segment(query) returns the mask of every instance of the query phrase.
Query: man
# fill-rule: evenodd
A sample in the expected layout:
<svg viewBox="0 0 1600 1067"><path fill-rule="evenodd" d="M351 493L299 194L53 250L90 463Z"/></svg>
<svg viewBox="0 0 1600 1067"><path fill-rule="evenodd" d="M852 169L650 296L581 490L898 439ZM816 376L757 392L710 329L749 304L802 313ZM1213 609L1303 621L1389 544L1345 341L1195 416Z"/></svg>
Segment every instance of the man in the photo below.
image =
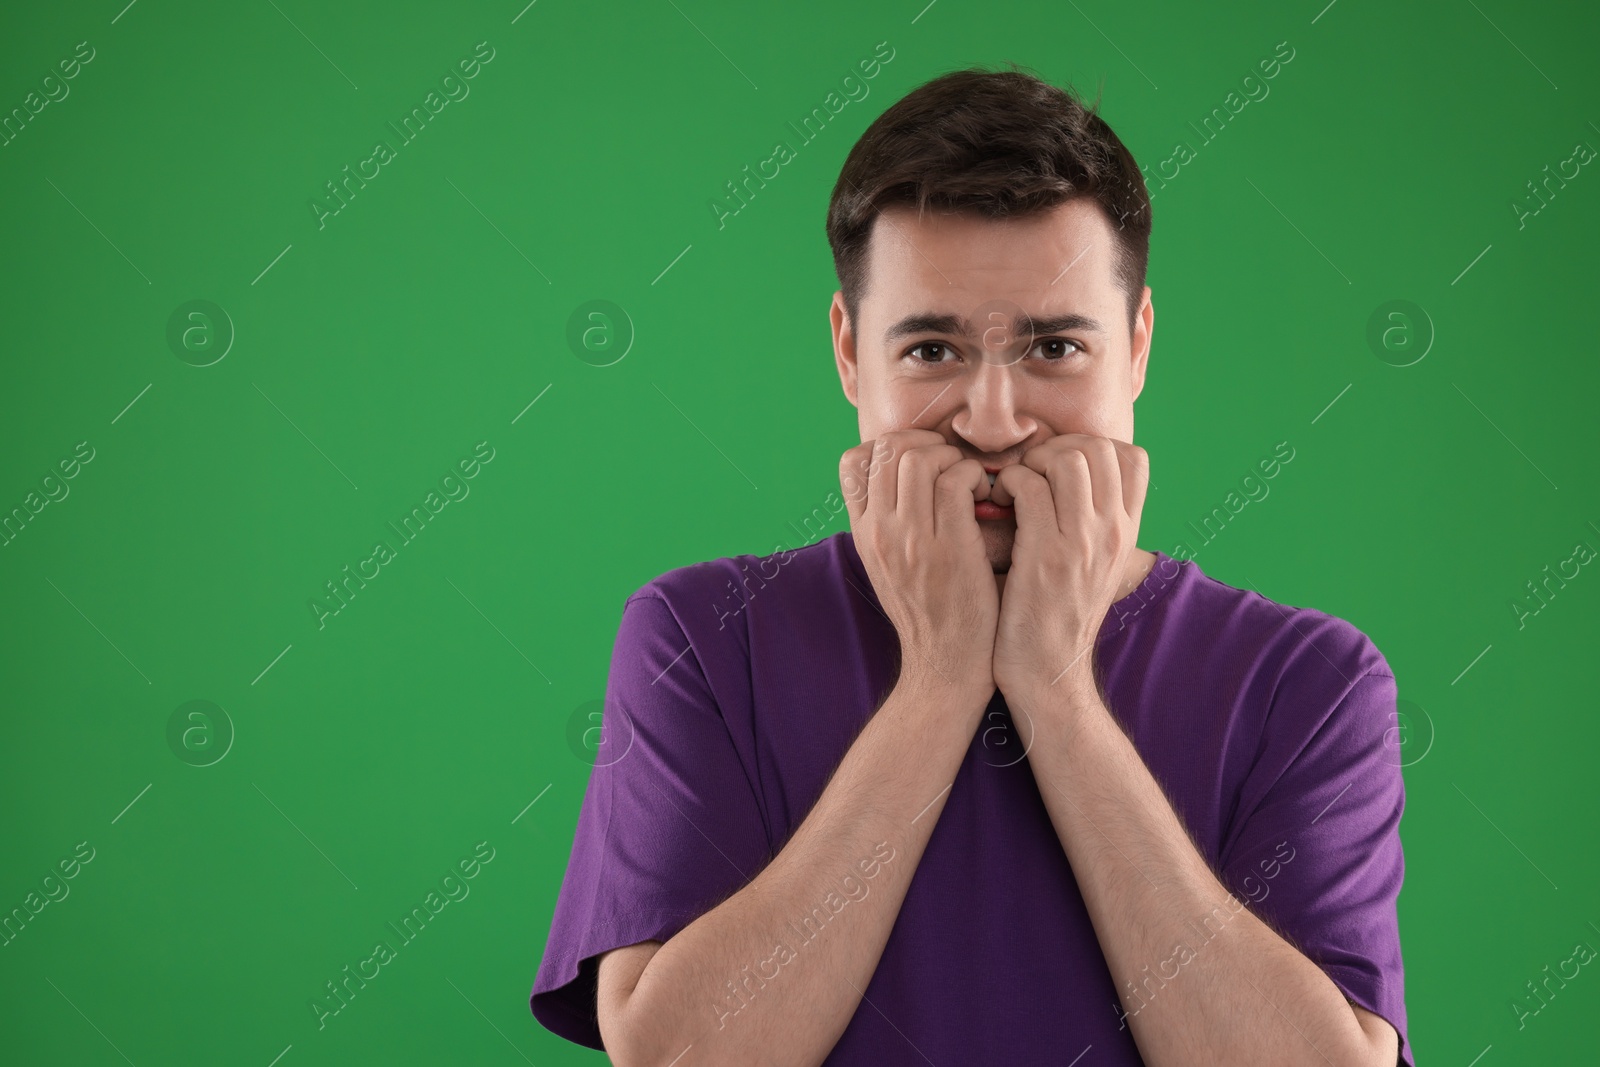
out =
<svg viewBox="0 0 1600 1067"><path fill-rule="evenodd" d="M1411 1065L1395 904L1403 876L1401 771L1382 741L1396 709L1396 683L1381 652L1351 623L1221 584L1191 562L1136 548L1149 459L1133 442L1133 403L1143 388L1154 322L1147 267L1150 203L1134 159L1091 107L1023 72L963 70L922 85L876 120L850 153L832 197L827 228L841 282L831 310L836 363L863 440L840 460L851 531L772 556L723 559L670 571L627 598L612 661L601 743L530 1006L542 1025L626 1065L756 1064Z"/></svg>

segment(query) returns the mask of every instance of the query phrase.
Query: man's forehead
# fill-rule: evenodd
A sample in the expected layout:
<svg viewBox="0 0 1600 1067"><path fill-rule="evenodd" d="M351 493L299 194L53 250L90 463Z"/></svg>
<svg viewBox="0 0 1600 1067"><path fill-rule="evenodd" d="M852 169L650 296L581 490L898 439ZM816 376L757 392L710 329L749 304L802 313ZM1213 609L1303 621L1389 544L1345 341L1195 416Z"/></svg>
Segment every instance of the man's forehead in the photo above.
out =
<svg viewBox="0 0 1600 1067"><path fill-rule="evenodd" d="M1045 290L1070 279L1080 284L1107 272L1109 265L1109 232L1092 201L1069 201L1050 211L1016 219L989 219L966 212L925 211L919 216L914 208L899 204L886 209L876 220L868 251L878 271L868 270L893 288L902 284L925 289L937 288L977 298L1039 296Z"/></svg>

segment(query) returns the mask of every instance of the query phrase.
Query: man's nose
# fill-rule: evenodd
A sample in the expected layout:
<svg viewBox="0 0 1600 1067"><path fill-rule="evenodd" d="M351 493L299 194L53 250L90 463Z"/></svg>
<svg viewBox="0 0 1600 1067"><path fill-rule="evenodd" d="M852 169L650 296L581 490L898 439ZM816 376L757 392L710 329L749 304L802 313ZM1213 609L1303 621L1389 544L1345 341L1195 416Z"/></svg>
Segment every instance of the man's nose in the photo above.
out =
<svg viewBox="0 0 1600 1067"><path fill-rule="evenodd" d="M1020 361L1009 363L1005 353L989 353L992 357L977 362L963 383L962 409L954 420L953 428L976 449L988 454L999 454L1013 447L1033 433L1034 425L1032 419L1018 410L1018 403L1026 395L1026 385L1018 380Z"/></svg>

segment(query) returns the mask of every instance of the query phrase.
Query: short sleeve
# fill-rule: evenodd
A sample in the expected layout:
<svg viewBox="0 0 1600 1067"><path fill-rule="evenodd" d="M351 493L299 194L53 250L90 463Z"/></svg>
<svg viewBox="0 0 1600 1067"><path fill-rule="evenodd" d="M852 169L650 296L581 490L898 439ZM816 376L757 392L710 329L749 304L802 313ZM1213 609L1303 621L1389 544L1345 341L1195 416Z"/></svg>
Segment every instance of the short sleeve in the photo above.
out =
<svg viewBox="0 0 1600 1067"><path fill-rule="evenodd" d="M553 912L550 932L530 996L530 1010L543 1026L561 1037L595 1049L603 1049L596 1016L598 957L606 951L648 940L666 940L749 882L770 860L770 843L752 783L704 674L700 660L666 600L650 593L636 593L625 603L609 669L600 740L577 821L570 858Z"/></svg>
<svg viewBox="0 0 1600 1067"><path fill-rule="evenodd" d="M1414 1061L1407 1033L1397 902L1405 871L1399 828L1405 797L1398 747L1389 743L1396 725L1397 689L1393 675L1380 667L1358 676L1328 713L1326 697L1319 706L1303 685L1276 699L1267 717L1262 749L1241 793L1241 806L1220 861L1222 881L1242 902L1321 968L1350 1001L1390 1021L1400 1037L1400 1062L1412 1067Z"/></svg>

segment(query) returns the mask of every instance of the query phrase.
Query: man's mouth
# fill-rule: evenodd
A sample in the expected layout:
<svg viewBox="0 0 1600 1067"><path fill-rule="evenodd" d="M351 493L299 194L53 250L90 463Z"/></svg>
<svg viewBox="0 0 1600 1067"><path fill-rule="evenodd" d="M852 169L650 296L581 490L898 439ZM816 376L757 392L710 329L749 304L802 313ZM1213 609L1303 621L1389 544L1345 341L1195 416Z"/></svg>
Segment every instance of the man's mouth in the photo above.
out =
<svg viewBox="0 0 1600 1067"><path fill-rule="evenodd" d="M993 501L993 490L997 481L998 471L985 469L990 492L988 499L975 502L975 517L980 520L1009 520L1014 518L1014 507L1010 505L1001 506Z"/></svg>

